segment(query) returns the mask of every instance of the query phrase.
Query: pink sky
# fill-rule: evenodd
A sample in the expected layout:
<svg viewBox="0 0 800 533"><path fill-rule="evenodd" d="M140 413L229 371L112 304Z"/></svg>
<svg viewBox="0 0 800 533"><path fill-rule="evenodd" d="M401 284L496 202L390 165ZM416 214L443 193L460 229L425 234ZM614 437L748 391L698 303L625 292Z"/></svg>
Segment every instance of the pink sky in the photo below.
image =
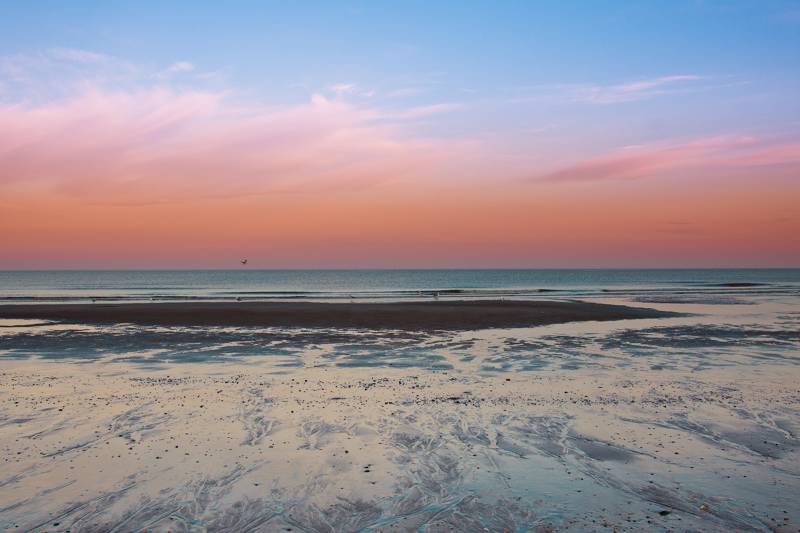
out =
<svg viewBox="0 0 800 533"><path fill-rule="evenodd" d="M474 135L423 135L424 125L447 114L470 113L461 106L448 104L388 109L344 97L339 90L293 106L245 105L222 92L152 88L125 92L89 88L76 95L43 103L0 103L0 268L230 267L242 255L255 267L553 267L800 266L800 142L787 138L766 138L739 132L725 132L701 138L678 138L599 151L585 141L553 152L536 136L514 139L515 153L504 151L498 142Z"/></svg>

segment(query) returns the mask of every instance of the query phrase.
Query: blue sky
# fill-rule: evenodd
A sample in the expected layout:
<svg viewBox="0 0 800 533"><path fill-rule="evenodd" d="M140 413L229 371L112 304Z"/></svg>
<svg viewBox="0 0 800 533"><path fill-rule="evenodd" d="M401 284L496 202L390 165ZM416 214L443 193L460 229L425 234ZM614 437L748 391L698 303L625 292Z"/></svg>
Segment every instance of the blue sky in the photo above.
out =
<svg viewBox="0 0 800 533"><path fill-rule="evenodd" d="M298 83L312 88L341 79L386 89L405 84L441 84L442 92L468 90L491 94L532 85L578 83L615 83L682 72L774 83L797 81L797 55L800 48L800 4L784 1L718 2L713 1L611 2L306 2L227 2L224 7L217 2L5 2L0 9L0 46L6 55L61 46L96 51L155 67L186 59L206 71L224 71L235 83L289 96Z"/></svg>
<svg viewBox="0 0 800 533"><path fill-rule="evenodd" d="M19 199L19 212L30 212L34 196L83 205L133 195L138 205L214 197L220 199L311 190L320 194L371 187L375 195L371 209L396 193L380 192L396 186L423 211L423 191L452 186L478 201L493 194L565 207L550 219L578 217L567 208L600 195L637 198L627 204L647 213L650 198L672 198L663 223L695 224L710 240L742 203L740 196L708 206L695 205L696 217L681 213L692 199L669 196L674 189L697 195L720 190L760 196L751 220L767 234L791 235L785 227L770 234L769 212L800 229L800 213L774 204L776 198L796 199L800 156L800 0L731 1L691 0L623 2L145 2L33 1L0 3L0 129L0 194ZM787 264L786 239L773 241L771 264ZM736 243L729 239L725 258L735 257ZM582 235L591 239L593 227L587 220ZM633 207L625 220L637 221ZM152 192L167 178L170 185Z"/></svg>
<svg viewBox="0 0 800 533"><path fill-rule="evenodd" d="M541 129L584 118L630 129L647 140L653 129L700 135L718 127L778 132L797 128L800 86L800 3L784 1L724 2L720 1L602 2L227 2L224 7L215 2L50 2L5 2L0 9L0 48L3 56L26 55L53 49L75 49L108 55L154 73L185 61L193 70L174 77L171 82L223 87L238 97L277 104L301 101L332 86L352 87L352 96L365 95L387 107L447 102L470 106L475 112L426 126L438 133L478 129L514 133L534 120ZM619 106L583 105L589 96L581 87L599 91L634 82L690 75L698 79L668 82L643 95L629 95L622 124L617 124ZM549 98L554 94L563 96L565 87L578 92L573 99ZM641 104L658 97L661 106ZM64 80L59 78L53 92L63 89ZM733 105L740 111L735 116L728 111Z"/></svg>

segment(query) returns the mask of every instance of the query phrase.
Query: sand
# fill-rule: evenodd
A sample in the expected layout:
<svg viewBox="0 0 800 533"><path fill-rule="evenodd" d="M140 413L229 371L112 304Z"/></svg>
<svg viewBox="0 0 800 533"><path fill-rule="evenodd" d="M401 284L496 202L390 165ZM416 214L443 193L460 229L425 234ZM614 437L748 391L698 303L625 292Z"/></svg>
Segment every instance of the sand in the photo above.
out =
<svg viewBox="0 0 800 533"><path fill-rule="evenodd" d="M298 327L380 328L415 330L462 330L505 327L520 327L578 321L594 321L664 317L672 314L652 309L576 301L542 301L451 301L376 303L254 302L216 303L163 303L7 305L0 306L0 319L22 318L95 323L129 323L153 325L277 326Z"/></svg>
<svg viewBox="0 0 800 533"><path fill-rule="evenodd" d="M586 321L517 328L432 330L164 324L44 322L4 318L0 326L0 531L224 531L228 532L484 531L797 531L800 520L800 375L800 314L795 298L785 302L752 302L748 305L656 304L671 316L610 321Z"/></svg>

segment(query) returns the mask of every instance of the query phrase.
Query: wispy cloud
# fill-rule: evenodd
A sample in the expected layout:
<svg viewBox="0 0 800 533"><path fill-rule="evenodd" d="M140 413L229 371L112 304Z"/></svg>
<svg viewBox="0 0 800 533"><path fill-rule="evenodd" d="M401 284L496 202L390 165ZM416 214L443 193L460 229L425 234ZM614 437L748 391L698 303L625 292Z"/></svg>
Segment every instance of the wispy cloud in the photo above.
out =
<svg viewBox="0 0 800 533"><path fill-rule="evenodd" d="M411 126L415 120L458 108L458 104L444 103L422 106L381 106L369 98L373 93L354 83L334 83L312 94L308 101L276 106L248 99L214 83L207 83L197 65L182 59L160 70L132 65L108 55L70 48L54 48L43 52L14 56L0 56L0 71L14 72L15 92L4 91L0 106L0 193L19 187L34 187L84 201L136 205L181 201L193 198L244 196L284 192L362 189L393 181L426 179L457 154L474 154L474 140L420 138Z"/></svg>
<svg viewBox="0 0 800 533"><path fill-rule="evenodd" d="M356 85L352 83L337 83L329 86L328 89L332 92L337 95L350 94L356 91Z"/></svg>
<svg viewBox="0 0 800 533"><path fill-rule="evenodd" d="M348 97L346 96L365 98L370 98L375 95L375 91L370 89L365 89L354 83L343 83L339 83L331 84L326 88L326 92L336 97Z"/></svg>
<svg viewBox="0 0 800 533"><path fill-rule="evenodd" d="M791 141L785 142L765 141L749 136L719 136L674 143L628 146L616 151L581 162L536 178L545 181L590 181L639 179L657 176L680 170L694 169L733 168L740 169L785 164L800 165L800 143Z"/></svg>
<svg viewBox="0 0 800 533"><path fill-rule="evenodd" d="M686 90L687 83L703 80L703 76L682 74L657 77L612 85L601 85L597 84L574 86L571 91L571 95L575 100L599 104L608 104L643 100L680 90Z"/></svg>
<svg viewBox="0 0 800 533"><path fill-rule="evenodd" d="M666 95L683 93L703 90L708 88L708 84L698 84L709 77L691 74L676 74L612 84L587 83L579 84L554 84L515 88L516 95L507 102L512 103L549 102L577 102L581 103L605 105L647 100Z"/></svg>
<svg viewBox="0 0 800 533"><path fill-rule="evenodd" d="M191 62L185 61L179 61L170 65L165 71L172 73L187 72L194 71L195 67Z"/></svg>
<svg viewBox="0 0 800 533"><path fill-rule="evenodd" d="M44 99L61 96L82 88L89 81L94 84L115 83L122 81L133 82L142 70L137 66L114 56L93 51L66 47L57 47L41 51L6 55L0 55L0 76L6 82L5 93L12 95L18 95L28 100Z"/></svg>
<svg viewBox="0 0 800 533"><path fill-rule="evenodd" d="M456 102L446 102L440 103L399 109L395 110L386 110L376 116L376 118L394 120L409 120L422 118L437 114L449 112L463 108L463 104Z"/></svg>
<svg viewBox="0 0 800 533"><path fill-rule="evenodd" d="M180 75L194 72L196 69L195 65L188 61L183 60L179 61L176 61L154 75L155 78L165 80Z"/></svg>
<svg viewBox="0 0 800 533"><path fill-rule="evenodd" d="M700 76L692 75L673 75L633 82L616 86L619 91L624 93L639 92L659 87L677 82L686 81L694 81L704 79Z"/></svg>
<svg viewBox="0 0 800 533"><path fill-rule="evenodd" d="M57 47L49 50L48 52L51 57L58 60L62 60L88 64L94 64L107 61L111 58L108 55L81 49Z"/></svg>
<svg viewBox="0 0 800 533"><path fill-rule="evenodd" d="M75 97L42 105L0 105L0 187L16 183L39 184L68 195L94 200L141 204L183 200L190 197L245 195L312 190L338 190L369 187L389 181L423 178L461 149L457 141L416 138L396 121L386 123L385 116L408 119L439 111L434 107L389 112L315 94L308 103L277 109L268 106L236 104L220 93L176 90L161 88L122 92L93 89Z"/></svg>

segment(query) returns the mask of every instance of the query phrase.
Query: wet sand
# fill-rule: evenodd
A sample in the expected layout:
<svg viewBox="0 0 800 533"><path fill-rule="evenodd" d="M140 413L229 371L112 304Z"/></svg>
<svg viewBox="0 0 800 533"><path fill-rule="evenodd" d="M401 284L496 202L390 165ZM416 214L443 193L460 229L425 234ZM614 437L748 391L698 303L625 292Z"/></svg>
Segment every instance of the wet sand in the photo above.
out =
<svg viewBox="0 0 800 533"><path fill-rule="evenodd" d="M800 515L793 496L798 486L797 417L774 406L797 406L798 392L788 378L765 386L756 380L739 381L723 373L695 381L666 376L466 376L459 374L382 371L379 378L362 368L345 372L308 371L284 376L238 369L120 375L109 370L18 368L0 373L3 405L3 473L0 477L0 525L9 530L62 531L307 531L311 532L404 531L796 531Z"/></svg>
<svg viewBox="0 0 800 533"><path fill-rule="evenodd" d="M676 314L661 318L575 322L509 329L439 330L316 328L209 325L0 321L0 531L94 531L356 532L615 531L797 532L800 525L800 303L794 295L779 302L751 301L749 305L652 304Z"/></svg>
<svg viewBox="0 0 800 533"><path fill-rule="evenodd" d="M366 328L381 328L415 330L461 330L534 326L579 321L600 321L675 316L671 313L653 309L577 301L447 301L380 303L253 302L209 303L198 302L184 303L70 304L0 305L0 319L34 319L96 323L129 323L150 325L217 326L256 326Z"/></svg>

